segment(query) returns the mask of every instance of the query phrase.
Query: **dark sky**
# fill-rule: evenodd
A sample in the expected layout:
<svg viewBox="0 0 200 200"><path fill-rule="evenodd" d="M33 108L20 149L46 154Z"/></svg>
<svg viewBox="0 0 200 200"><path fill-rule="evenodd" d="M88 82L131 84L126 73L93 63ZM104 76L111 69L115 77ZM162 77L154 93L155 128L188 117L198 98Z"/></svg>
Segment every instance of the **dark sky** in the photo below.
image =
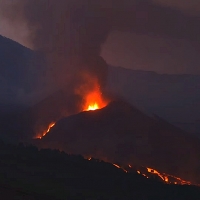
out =
<svg viewBox="0 0 200 200"><path fill-rule="evenodd" d="M123 67L137 70L137 69L150 71L149 70L155 71L159 73L185 73L200 74L200 57L199 44L183 39L163 38L152 36L135 34L134 32L130 33L130 32L125 33L123 32L115 31L110 34L102 48L101 54L108 63L114 66L123 66Z"/></svg>
<svg viewBox="0 0 200 200"><path fill-rule="evenodd" d="M136 29L131 31L112 31L109 35L104 45L103 44L101 54L108 63L115 66L121 66L132 69L151 70L161 73L183 73L200 74L200 41L199 37L200 33L200 1L174 0L157 0L153 1L160 4L152 8L151 6L137 10ZM145 29L143 31L143 27L148 27ZM162 7L158 6L162 5Z"/></svg>
<svg viewBox="0 0 200 200"><path fill-rule="evenodd" d="M151 70L161 73L187 73L200 74L200 41L199 37L200 33L200 0L152 0L153 4L149 3L152 1L145 0L141 1L125 0L122 7L120 1L114 0L93 0L92 3L96 6L104 9L108 18L112 18L117 22L112 24L113 27L110 31L107 38L103 44L101 54L108 64L134 69ZM0 0L0 6L2 9L0 16L0 34L7 36L31 48L33 47L29 37L31 32L30 27L27 29L27 21L22 19L22 10L24 9L21 3L24 0L18 0L14 1L8 0ZM140 6L135 6L135 2L140 2ZM81 0L79 2L85 3ZM125 24L123 28L123 23ZM130 23L130 28L128 28Z"/></svg>

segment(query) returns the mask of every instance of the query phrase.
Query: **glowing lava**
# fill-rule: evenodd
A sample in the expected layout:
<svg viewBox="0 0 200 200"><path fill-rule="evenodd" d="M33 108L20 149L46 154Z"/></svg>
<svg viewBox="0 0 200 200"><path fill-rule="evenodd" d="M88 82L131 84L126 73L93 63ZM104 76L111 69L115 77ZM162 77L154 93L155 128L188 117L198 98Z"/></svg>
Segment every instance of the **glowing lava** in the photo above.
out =
<svg viewBox="0 0 200 200"><path fill-rule="evenodd" d="M151 174L154 175L156 175L162 179L162 181L168 184L172 184L187 185L193 185L200 186L200 185L197 184L193 184L189 181L184 180L180 178L169 174L163 173L160 172L152 168L146 167L145 167L147 171L144 171L142 172L138 170L137 169L137 173L142 175L147 178L149 178ZM131 165L129 165L129 168L131 168Z"/></svg>
<svg viewBox="0 0 200 200"><path fill-rule="evenodd" d="M199 184L193 184L189 181L186 181L178 177L164 173L162 173L152 168L147 167L143 167L143 169L139 170L135 168L133 169L139 174L143 176L148 179L151 178L156 175L158 177L165 183L168 184L173 184L178 185L176 184L183 185L191 185L200 186ZM112 165L119 169L123 170L125 173L129 173L133 170L131 170L132 166L130 164L126 167L125 168L118 165L114 163L112 163ZM90 157L86 159L90 161L92 160L92 157Z"/></svg>
<svg viewBox="0 0 200 200"><path fill-rule="evenodd" d="M46 131L45 130L42 134L38 134L40 135L35 138L42 139L42 137L44 137L50 130L54 125L55 127L55 122L51 122L53 123L50 123Z"/></svg>
<svg viewBox="0 0 200 200"><path fill-rule="evenodd" d="M113 163L113 167L114 166L118 168L123 170L124 172L128 173L128 171L118 165Z"/></svg>
<svg viewBox="0 0 200 200"><path fill-rule="evenodd" d="M99 107L97 103L96 102L93 104L88 106L87 110L89 111L90 110L95 110L99 109Z"/></svg>
<svg viewBox="0 0 200 200"><path fill-rule="evenodd" d="M101 93L99 88L96 88L96 90L91 92L92 93L87 94L85 98L85 103L83 111L90 111L100 109L106 106L108 104L103 100L102 95L102 93Z"/></svg>

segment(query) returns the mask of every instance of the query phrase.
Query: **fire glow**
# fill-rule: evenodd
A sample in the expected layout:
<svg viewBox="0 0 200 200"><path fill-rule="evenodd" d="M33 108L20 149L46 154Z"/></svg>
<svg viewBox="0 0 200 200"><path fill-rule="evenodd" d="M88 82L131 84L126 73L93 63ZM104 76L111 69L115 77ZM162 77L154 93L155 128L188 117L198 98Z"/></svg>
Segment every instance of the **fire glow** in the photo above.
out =
<svg viewBox="0 0 200 200"><path fill-rule="evenodd" d="M38 139L42 139L50 130L54 125L55 127L55 122L51 122L53 123L50 123L47 129L47 131L46 129L43 133L36 137Z"/></svg>
<svg viewBox="0 0 200 200"><path fill-rule="evenodd" d="M154 176L156 176L161 179L161 181L167 184L184 185L191 185L200 186L200 185L196 184L193 184L189 181L184 180L178 177L164 173L162 173L152 168L146 167L144 167L144 170L139 170L134 168L134 171L135 169L137 173L143 176L148 179ZM133 169L131 165L130 164L126 167L122 167L114 163L112 163L112 165L119 169L123 170L126 173L130 173L132 170ZM90 161L94 159L91 157L90 157L86 159Z"/></svg>
<svg viewBox="0 0 200 200"><path fill-rule="evenodd" d="M143 176L147 178L150 178L150 176L155 175L161 179L164 183L168 184L172 184L187 185L194 185L198 186L200 185L193 184L189 181L184 180L178 177L164 173L162 173L152 168L146 167L145 166L146 172L142 172L139 170L137 170L137 173L142 175ZM130 168L132 168L130 164L129 167Z"/></svg>
<svg viewBox="0 0 200 200"><path fill-rule="evenodd" d="M103 100L102 96L102 92L101 94L99 87L97 88L95 88L95 90L86 95L85 99L85 103L83 111L91 111L95 110L100 109L106 106L108 104Z"/></svg>

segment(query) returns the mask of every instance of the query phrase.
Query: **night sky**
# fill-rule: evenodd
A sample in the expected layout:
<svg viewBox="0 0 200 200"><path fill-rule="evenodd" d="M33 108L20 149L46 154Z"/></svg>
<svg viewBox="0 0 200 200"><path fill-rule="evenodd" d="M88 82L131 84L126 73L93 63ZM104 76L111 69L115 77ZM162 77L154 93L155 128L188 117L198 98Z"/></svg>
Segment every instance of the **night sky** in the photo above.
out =
<svg viewBox="0 0 200 200"><path fill-rule="evenodd" d="M112 18L113 12L112 10L118 9L119 16L114 19L120 21L121 13L125 12L130 13L130 18L126 17L135 26L132 30L124 28L118 28L111 30L103 44L101 54L108 63L115 66L121 66L127 68L155 71L161 73L185 73L200 74L200 59L199 55L200 49L200 40L198 39L200 32L199 24L200 2L197 0L154 0L153 7L148 1L137 1L142 3L141 6L135 7L134 5L136 1L125 0L122 7L118 1L98 1L94 0L92 6L98 6L104 9L110 9L112 12L105 17ZM18 1L0 0L0 7L2 8L0 16L0 34L10 38L28 47L33 48L30 36L33 30L28 27L27 22L24 18L24 6L22 6L22 1ZM136 17L133 17L133 12Z"/></svg>

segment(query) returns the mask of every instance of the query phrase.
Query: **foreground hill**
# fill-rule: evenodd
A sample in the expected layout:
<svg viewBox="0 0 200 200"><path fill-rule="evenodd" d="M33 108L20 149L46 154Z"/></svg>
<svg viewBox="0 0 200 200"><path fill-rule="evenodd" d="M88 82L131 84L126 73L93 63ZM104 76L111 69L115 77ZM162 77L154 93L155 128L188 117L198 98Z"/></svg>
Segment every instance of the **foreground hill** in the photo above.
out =
<svg viewBox="0 0 200 200"><path fill-rule="evenodd" d="M0 199L35 199L39 200L50 199L56 199L107 199L107 200L114 199L142 199L146 200L153 199L173 200L182 199L199 199L200 195L200 188L193 186L167 185L159 181L155 176L148 179L138 174L134 171L127 173L111 164L95 159L87 160L79 155L69 155L63 152L57 150L43 149L39 150L33 146L24 146L22 143L17 146L5 144L1 142L0 147Z"/></svg>
<svg viewBox="0 0 200 200"><path fill-rule="evenodd" d="M197 138L192 136L157 117L150 117L142 113L142 112L126 103L120 101L110 102L110 104L102 109L94 111L84 112L64 118L58 121L55 126L51 128L49 133L41 139L36 140L35 143L40 147L56 148L74 154L81 154L85 156L91 156L111 162L119 162L122 164L140 165L154 168L166 173L178 176L191 181L200 183L199 167L200 167L199 159L200 155L200 142Z"/></svg>
<svg viewBox="0 0 200 200"><path fill-rule="evenodd" d="M36 52L29 49L12 40L7 38L0 35L0 93L1 91L0 102L0 110L6 111L5 107L1 106L2 105L6 105L6 107L10 112L9 105L16 104L22 104L30 93L34 91L38 83L39 78L38 69L40 72L40 76L43 72L44 74L45 59L44 55L40 52Z"/></svg>

